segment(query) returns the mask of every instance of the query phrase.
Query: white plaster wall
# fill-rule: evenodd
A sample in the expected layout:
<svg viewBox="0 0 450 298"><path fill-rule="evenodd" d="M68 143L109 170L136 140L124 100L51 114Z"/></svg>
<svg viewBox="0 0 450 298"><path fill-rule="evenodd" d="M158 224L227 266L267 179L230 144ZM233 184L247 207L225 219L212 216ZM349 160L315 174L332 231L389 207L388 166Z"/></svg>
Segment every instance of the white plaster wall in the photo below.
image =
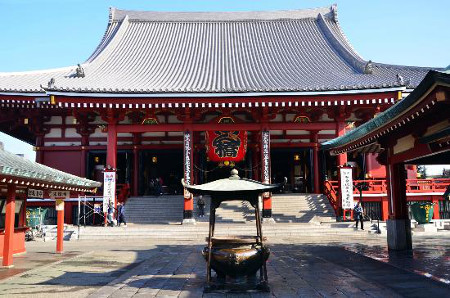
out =
<svg viewBox="0 0 450 298"><path fill-rule="evenodd" d="M60 116L51 116L50 120L47 122L45 123L50 124L62 124L62 117Z"/></svg>
<svg viewBox="0 0 450 298"><path fill-rule="evenodd" d="M286 130L286 135L310 135L310 132L305 130L288 130L287 132Z"/></svg>
<svg viewBox="0 0 450 298"><path fill-rule="evenodd" d="M81 146L81 142L44 142L44 146Z"/></svg>
<svg viewBox="0 0 450 298"><path fill-rule="evenodd" d="M102 132L100 128L97 127L94 132L94 133L89 136L91 137L107 137L107 133Z"/></svg>
<svg viewBox="0 0 450 298"><path fill-rule="evenodd" d="M181 123L183 122L179 120L178 121L177 116L173 115L169 115L168 118L168 123Z"/></svg>
<svg viewBox="0 0 450 298"><path fill-rule="evenodd" d="M75 128L66 128L65 133L65 137L71 137L69 138L77 137L81 138L81 135L77 133Z"/></svg>
<svg viewBox="0 0 450 298"><path fill-rule="evenodd" d="M183 136L183 132L168 132L168 136Z"/></svg>
<svg viewBox="0 0 450 298"><path fill-rule="evenodd" d="M147 133L143 133L142 136L145 137L154 137L159 136L161 137L165 135L164 132L145 132Z"/></svg>
<svg viewBox="0 0 450 298"><path fill-rule="evenodd" d="M62 129L60 128L51 128L49 132L44 136L47 138L61 138L62 136Z"/></svg>

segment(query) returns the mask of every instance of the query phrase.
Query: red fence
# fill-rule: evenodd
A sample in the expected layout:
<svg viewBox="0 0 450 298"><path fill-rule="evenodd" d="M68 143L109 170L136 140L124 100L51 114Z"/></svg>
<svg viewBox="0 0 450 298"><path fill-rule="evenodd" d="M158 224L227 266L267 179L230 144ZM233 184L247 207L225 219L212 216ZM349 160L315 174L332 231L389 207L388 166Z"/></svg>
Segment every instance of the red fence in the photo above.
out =
<svg viewBox="0 0 450 298"><path fill-rule="evenodd" d="M450 178L438 178L434 179L406 179L406 185L407 199L409 201L432 200L433 202L442 201L443 199L442 195L450 184ZM381 202L382 214L383 219L387 217L387 205L387 185L386 180L353 180L354 185L361 183L366 183L368 189L363 191L365 202ZM339 181L327 180L324 183L324 192L337 215L340 206L339 199ZM354 187L355 201L359 200L359 191ZM439 207L435 208L435 213L439 215Z"/></svg>

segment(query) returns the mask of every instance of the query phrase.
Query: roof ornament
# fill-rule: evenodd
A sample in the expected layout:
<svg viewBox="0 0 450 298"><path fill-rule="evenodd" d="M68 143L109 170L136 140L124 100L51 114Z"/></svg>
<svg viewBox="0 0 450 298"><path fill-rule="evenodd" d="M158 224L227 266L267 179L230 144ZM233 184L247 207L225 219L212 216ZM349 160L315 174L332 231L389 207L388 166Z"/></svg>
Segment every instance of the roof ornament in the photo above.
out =
<svg viewBox="0 0 450 298"><path fill-rule="evenodd" d="M85 73L83 68L82 68L80 64L76 64L79 66L76 69L76 73L75 77L82 78L86 77L85 76Z"/></svg>
<svg viewBox="0 0 450 298"><path fill-rule="evenodd" d="M331 7L331 11L333 19L333 21L337 22L337 5L335 4L334 3Z"/></svg>
<svg viewBox="0 0 450 298"><path fill-rule="evenodd" d="M405 83L404 78L399 74L396 75L396 80L399 85L404 85Z"/></svg>
<svg viewBox="0 0 450 298"><path fill-rule="evenodd" d="M51 89L55 87L55 79L52 77L47 84L48 88Z"/></svg>
<svg viewBox="0 0 450 298"><path fill-rule="evenodd" d="M370 59L366 64L364 68L364 74L372 74L373 72L373 63Z"/></svg>

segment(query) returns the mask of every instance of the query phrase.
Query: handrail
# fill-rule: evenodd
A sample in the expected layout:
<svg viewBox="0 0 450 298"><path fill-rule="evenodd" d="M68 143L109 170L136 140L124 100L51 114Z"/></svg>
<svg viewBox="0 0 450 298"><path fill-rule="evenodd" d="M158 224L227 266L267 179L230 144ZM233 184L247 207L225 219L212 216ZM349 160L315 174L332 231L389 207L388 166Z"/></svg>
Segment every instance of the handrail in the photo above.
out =
<svg viewBox="0 0 450 298"><path fill-rule="evenodd" d="M445 192L446 188L450 185L450 178L434 178L430 179L406 179L406 193L438 193ZM370 180L353 180L354 185L361 183L366 183L369 188L363 192L366 194L377 194L381 193L383 194L387 193L387 185L386 180L382 179L374 179ZM335 193L339 193L339 182L335 180L326 180L324 185L329 185ZM354 194L359 194L359 192L355 187Z"/></svg>
<svg viewBox="0 0 450 298"><path fill-rule="evenodd" d="M324 183L324 187L325 195L326 195L328 199L330 204L334 210L336 215L337 215L338 205L338 195L334 187L332 182L335 182L333 181L325 180Z"/></svg>

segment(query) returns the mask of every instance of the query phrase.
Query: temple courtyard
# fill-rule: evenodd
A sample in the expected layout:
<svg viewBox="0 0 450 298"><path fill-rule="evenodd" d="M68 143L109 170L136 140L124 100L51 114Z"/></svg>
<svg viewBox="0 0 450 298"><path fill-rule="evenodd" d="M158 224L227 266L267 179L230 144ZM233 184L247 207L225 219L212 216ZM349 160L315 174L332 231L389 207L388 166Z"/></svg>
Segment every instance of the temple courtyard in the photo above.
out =
<svg viewBox="0 0 450 298"><path fill-rule="evenodd" d="M180 240L144 239L140 237L96 240L79 240L65 241L65 254L55 254L55 241L39 241L27 242L27 253L14 258L15 267L10 269L0 269L0 294L9 297L212 297L423 297L448 297L450 293L450 237L431 235L413 236L414 251L407 253L388 253L385 234L379 235L354 230L354 234L333 241L328 234L317 233L304 238L287 236L270 238L271 255L268 262L268 274L271 293L219 294L203 294L203 288L206 278L206 264L201 254L205 240Z"/></svg>

